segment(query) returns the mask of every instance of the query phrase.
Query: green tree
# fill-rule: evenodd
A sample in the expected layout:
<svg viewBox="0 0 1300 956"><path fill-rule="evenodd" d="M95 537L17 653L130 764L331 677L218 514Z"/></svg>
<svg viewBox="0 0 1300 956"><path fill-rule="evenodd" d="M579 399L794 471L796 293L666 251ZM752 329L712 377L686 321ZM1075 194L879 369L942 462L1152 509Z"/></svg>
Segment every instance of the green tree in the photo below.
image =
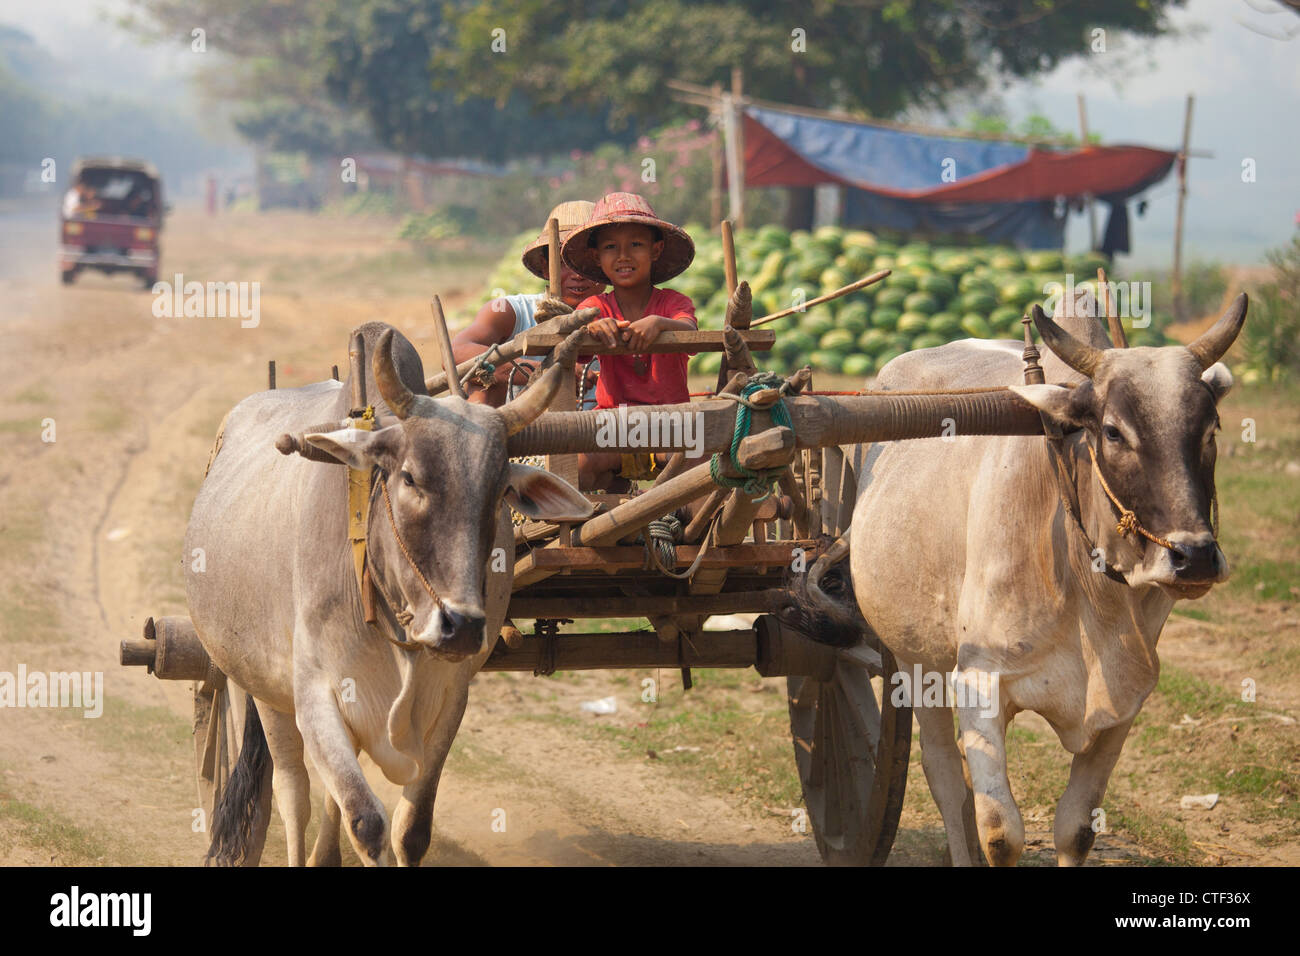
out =
<svg viewBox="0 0 1300 956"><path fill-rule="evenodd" d="M799 105L836 106L888 118L911 106L943 106L952 93L984 90L998 77L1025 77L1049 70L1068 57L1091 55L1095 29L1151 37L1171 31L1164 12L1186 0L1097 0L1086 5L1065 0L868 0L791 5L770 0L696 4L678 0L484 0L449 5L452 50L436 60L435 82L463 97L488 96L500 102L521 92L538 104L609 105L611 120L654 124L696 111L672 100L667 80L729 84L732 66L744 67L746 94ZM811 190L802 190L791 207L792 225L805 225L811 214ZM489 52L494 30L504 30L509 49L503 55Z"/></svg>

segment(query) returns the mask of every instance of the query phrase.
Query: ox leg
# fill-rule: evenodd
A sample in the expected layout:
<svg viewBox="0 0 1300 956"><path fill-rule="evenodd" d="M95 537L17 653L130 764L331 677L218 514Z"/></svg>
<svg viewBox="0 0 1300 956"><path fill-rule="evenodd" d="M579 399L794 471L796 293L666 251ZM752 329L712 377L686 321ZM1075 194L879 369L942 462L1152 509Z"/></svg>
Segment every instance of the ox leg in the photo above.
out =
<svg viewBox="0 0 1300 956"><path fill-rule="evenodd" d="M310 783L303 757L303 741L292 716L276 712L265 704L259 710L273 765L272 786L277 807L285 825L288 849L288 862L290 866L302 866L306 862L305 849L306 828L310 817Z"/></svg>
<svg viewBox="0 0 1300 956"><path fill-rule="evenodd" d="M404 787L401 799L394 813L392 840L399 866L418 866L427 851L431 839L433 810L442 768L463 717L468 697L468 687L464 686L458 693L448 692L449 699L445 704L431 732L430 744L426 750L425 771L416 781Z"/></svg>
<svg viewBox="0 0 1300 956"><path fill-rule="evenodd" d="M346 822L348 835L356 852L366 866L387 864L388 823L385 809L370 787L359 764L354 746L331 690L327 688L324 693L295 693L297 721L307 752Z"/></svg>
<svg viewBox="0 0 1300 956"><path fill-rule="evenodd" d="M965 778L962 756L957 747L952 709L948 707L918 707L913 709L921 731L922 765L929 788L942 817L948 842L948 862L955 866L974 866L980 864L980 850L974 814L973 796Z"/></svg>
<svg viewBox="0 0 1300 956"><path fill-rule="evenodd" d="M323 797L323 816L322 825L310 856L307 862L307 866L326 867L337 867L342 865L340 837L341 808L328 792Z"/></svg>
<svg viewBox="0 0 1300 956"><path fill-rule="evenodd" d="M963 750L974 797L975 818L981 848L992 866L1014 866L1024 848L1024 829L1022 819L1013 797L1008 776L1005 740L1006 719L1000 700L995 698L979 703L975 687L980 684L988 688L987 671L965 667L958 680L970 687L957 709Z"/></svg>
<svg viewBox="0 0 1300 956"><path fill-rule="evenodd" d="M1093 828L1093 810L1100 808L1107 788L1110 775L1116 763L1131 726L1131 720L1101 732L1088 750L1075 755L1072 760L1069 782L1057 808L1054 823L1054 835L1058 866L1082 866L1093 844L1096 833Z"/></svg>

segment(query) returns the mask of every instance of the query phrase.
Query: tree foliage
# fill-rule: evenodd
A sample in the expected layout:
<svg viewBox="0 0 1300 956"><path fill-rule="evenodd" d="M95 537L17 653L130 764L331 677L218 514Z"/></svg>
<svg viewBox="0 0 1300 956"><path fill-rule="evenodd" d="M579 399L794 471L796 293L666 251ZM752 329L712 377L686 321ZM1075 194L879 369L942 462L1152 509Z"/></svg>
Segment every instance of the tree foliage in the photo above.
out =
<svg viewBox="0 0 1300 956"><path fill-rule="evenodd" d="M452 5L448 21L454 35L454 50L438 59L434 76L441 87L464 95L503 98L522 92L539 103L582 105L609 103L615 120L663 121L688 109L667 97L667 80L729 84L732 66L744 67L746 94L778 101L858 109L885 118L911 106L942 106L950 93L982 89L998 77L1023 77L1047 71L1068 57L1092 55L1095 28L1150 37L1170 31L1164 12L1186 0L1098 0L1085 4L1061 0L866 0L792 5L766 0L697 4L676 0L486 0ZM511 47L505 55L490 53L492 30L504 29Z"/></svg>

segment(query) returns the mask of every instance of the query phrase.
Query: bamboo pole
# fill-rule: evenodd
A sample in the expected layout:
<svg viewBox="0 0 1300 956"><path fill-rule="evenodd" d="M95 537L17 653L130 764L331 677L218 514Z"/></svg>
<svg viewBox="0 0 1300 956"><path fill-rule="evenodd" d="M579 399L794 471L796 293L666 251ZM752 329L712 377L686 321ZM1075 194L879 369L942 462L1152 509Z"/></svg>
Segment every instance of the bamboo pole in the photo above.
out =
<svg viewBox="0 0 1300 956"><path fill-rule="evenodd" d="M548 265L549 280L548 285L548 294L553 298L561 298L562 289L560 253L559 226L557 218L550 218L547 223Z"/></svg>
<svg viewBox="0 0 1300 956"><path fill-rule="evenodd" d="M1174 255L1171 276L1171 287L1174 301L1173 306L1174 318L1177 323L1186 319L1182 287L1182 245L1186 191L1186 173L1194 100L1194 95L1188 94L1186 101L1182 144L1178 159L1178 195L1174 241Z"/></svg>
<svg viewBox="0 0 1300 956"><path fill-rule="evenodd" d="M441 355L441 363L454 395L463 399L467 398L467 394L459 379L456 375L456 365L453 350L444 312L439 296L435 294L431 304L435 326L438 336L438 344Z"/></svg>
<svg viewBox="0 0 1300 956"><path fill-rule="evenodd" d="M722 222L723 171L725 162L723 142L723 119L716 104L711 111L718 119L710 145L710 156L712 169L710 227ZM721 103L722 85L715 83L712 88L713 96L717 103Z"/></svg>
<svg viewBox="0 0 1300 956"><path fill-rule="evenodd" d="M743 118L742 112L743 94L743 70L739 65L732 68L732 104L736 145L735 150L737 157L737 184L736 188L738 199L737 208L733 210L733 218L738 228L744 229L746 221L744 203L745 167Z"/></svg>
<svg viewBox="0 0 1300 956"><path fill-rule="evenodd" d="M1118 348L1127 348L1128 344L1121 320L1118 315L1112 313L1108 282L1104 268L1098 267L1097 276L1104 310L1107 320L1113 347Z"/></svg>
<svg viewBox="0 0 1300 956"><path fill-rule="evenodd" d="M1095 203L1093 196L1089 193L1085 199L1089 222L1089 252L1097 249L1097 225ZM1080 92L1077 97L1081 137L1081 144L1083 148L1087 148L1089 134L1085 100L1084 95Z"/></svg>
<svg viewBox="0 0 1300 956"><path fill-rule="evenodd" d="M720 225L723 247L724 269L729 301L734 294L738 284L733 225L731 221L724 219ZM715 390L720 392L729 380L730 374L725 353L719 369ZM724 325L730 325L732 309L728 308Z"/></svg>
<svg viewBox="0 0 1300 956"><path fill-rule="evenodd" d="M801 308L792 307L769 315L751 323L750 328L754 328L790 315L816 305L820 305L859 290L882 280L890 275L892 270L885 269L857 281L825 295L818 297L803 304Z"/></svg>

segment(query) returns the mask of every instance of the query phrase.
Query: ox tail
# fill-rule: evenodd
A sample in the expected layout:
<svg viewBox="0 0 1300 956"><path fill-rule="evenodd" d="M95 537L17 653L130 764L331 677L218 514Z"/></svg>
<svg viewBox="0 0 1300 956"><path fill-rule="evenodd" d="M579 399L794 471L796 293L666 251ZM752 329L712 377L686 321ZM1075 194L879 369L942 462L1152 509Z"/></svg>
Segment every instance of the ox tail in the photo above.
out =
<svg viewBox="0 0 1300 956"><path fill-rule="evenodd" d="M246 694L246 709L243 737L239 757L214 809L211 824L211 843L204 865L214 863L220 866L239 866L244 863L257 837L255 831L258 813L269 776L267 772L271 762L268 744L253 697Z"/></svg>

